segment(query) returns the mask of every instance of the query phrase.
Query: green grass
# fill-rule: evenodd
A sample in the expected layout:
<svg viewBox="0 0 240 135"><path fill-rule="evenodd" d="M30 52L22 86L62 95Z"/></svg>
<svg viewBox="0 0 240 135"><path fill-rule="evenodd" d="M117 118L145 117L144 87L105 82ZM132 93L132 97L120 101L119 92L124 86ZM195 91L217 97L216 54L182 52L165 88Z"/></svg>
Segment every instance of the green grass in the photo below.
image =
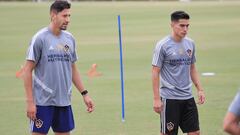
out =
<svg viewBox="0 0 240 135"><path fill-rule="evenodd" d="M240 2L193 2L189 3L169 2L82 2L82 3L72 3L72 11L71 22L69 30L75 37L78 44L78 50L79 60L77 63L85 86L89 91L96 105L96 111L92 114L86 113L82 100L81 95L74 89L72 101L75 117L76 128L72 133L76 135L158 135L160 126L159 121L159 116L153 112L152 105L151 70L151 62L153 49L157 41L170 33L169 18L169 14L175 10L185 10L191 14L191 24L189 36L195 40L197 51L197 66L200 73L205 72L215 72L217 76L209 77L205 77L201 76L201 80L206 92L207 103L199 107L200 123L202 135L224 135L222 128L222 121L228 106L235 94L239 86L240 70L240 65L239 60L240 54L239 35L240 29L239 25L240 21ZM30 3L25 2L17 3L12 3L0 2L1 27L0 32L0 85L0 105L1 109L0 114L0 130L2 135L23 135L29 133L28 124L28 119L26 118L24 90L22 81L15 78L15 73L24 62L26 51L30 40L34 33L43 27L47 26L49 22L49 3ZM126 123L121 123L121 104L119 66L119 53L118 40L117 17L120 13L122 21L125 81ZM93 63L97 63L99 71L103 73L102 77L90 79L85 75L87 71Z"/></svg>

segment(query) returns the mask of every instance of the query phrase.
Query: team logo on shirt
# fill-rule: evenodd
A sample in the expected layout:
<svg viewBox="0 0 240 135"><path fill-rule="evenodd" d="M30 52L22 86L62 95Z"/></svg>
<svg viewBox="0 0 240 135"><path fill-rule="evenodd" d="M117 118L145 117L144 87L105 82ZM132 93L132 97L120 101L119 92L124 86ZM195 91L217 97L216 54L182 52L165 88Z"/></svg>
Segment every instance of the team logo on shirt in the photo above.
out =
<svg viewBox="0 0 240 135"><path fill-rule="evenodd" d="M69 46L66 44L64 47L64 51L67 52L69 51Z"/></svg>
<svg viewBox="0 0 240 135"><path fill-rule="evenodd" d="M51 46L50 45L49 50L54 50L53 46Z"/></svg>
<svg viewBox="0 0 240 135"><path fill-rule="evenodd" d="M176 52L173 52L172 55L177 55Z"/></svg>
<svg viewBox="0 0 240 135"><path fill-rule="evenodd" d="M168 122L170 123L167 123L167 127L168 131L172 131L174 128L174 124L172 122Z"/></svg>
<svg viewBox="0 0 240 135"><path fill-rule="evenodd" d="M191 57L192 55L192 50L188 49L187 52L188 56Z"/></svg>
<svg viewBox="0 0 240 135"><path fill-rule="evenodd" d="M36 121L35 119L35 125L37 128L41 128L43 124L43 121L41 119L37 119Z"/></svg>

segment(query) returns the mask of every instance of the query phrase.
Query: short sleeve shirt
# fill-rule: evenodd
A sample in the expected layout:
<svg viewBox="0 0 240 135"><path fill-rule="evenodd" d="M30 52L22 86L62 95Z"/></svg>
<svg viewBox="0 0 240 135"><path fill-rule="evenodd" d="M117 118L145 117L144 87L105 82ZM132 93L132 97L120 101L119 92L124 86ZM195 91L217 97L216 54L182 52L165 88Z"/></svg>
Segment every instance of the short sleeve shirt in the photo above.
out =
<svg viewBox="0 0 240 135"><path fill-rule="evenodd" d="M192 64L196 62L195 53L195 47L194 42L190 38L186 37L181 40L181 42L175 42L171 36L167 36L157 43L154 52L153 56L152 65L160 68L160 93L161 97L168 99L188 99L193 97L192 95L192 91L191 89L192 83L190 75L190 70L191 64Z"/></svg>
<svg viewBox="0 0 240 135"><path fill-rule="evenodd" d="M238 116L239 118L240 116L240 91L239 91L232 102L228 110L230 111L228 112L231 112Z"/></svg>
<svg viewBox="0 0 240 135"><path fill-rule="evenodd" d="M35 34L32 39L28 50L26 59L34 62L36 65L33 76L33 89L34 99L37 105L50 106L48 105L59 106L66 106L70 105L71 101L72 77L72 65L77 59L76 48L75 41L73 37L69 32L65 31L61 31L61 33L59 36L55 36L48 27L42 29Z"/></svg>

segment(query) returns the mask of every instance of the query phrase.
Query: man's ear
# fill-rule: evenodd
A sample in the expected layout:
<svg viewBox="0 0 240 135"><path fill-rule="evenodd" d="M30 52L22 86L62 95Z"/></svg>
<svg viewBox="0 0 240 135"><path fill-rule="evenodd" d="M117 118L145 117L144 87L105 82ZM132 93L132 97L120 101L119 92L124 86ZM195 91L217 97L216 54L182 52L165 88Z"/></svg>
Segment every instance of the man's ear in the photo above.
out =
<svg viewBox="0 0 240 135"><path fill-rule="evenodd" d="M170 26L171 26L172 29L174 25L174 22L171 22Z"/></svg>
<svg viewBox="0 0 240 135"><path fill-rule="evenodd" d="M52 11L50 13L51 21L54 21L56 17L56 12Z"/></svg>

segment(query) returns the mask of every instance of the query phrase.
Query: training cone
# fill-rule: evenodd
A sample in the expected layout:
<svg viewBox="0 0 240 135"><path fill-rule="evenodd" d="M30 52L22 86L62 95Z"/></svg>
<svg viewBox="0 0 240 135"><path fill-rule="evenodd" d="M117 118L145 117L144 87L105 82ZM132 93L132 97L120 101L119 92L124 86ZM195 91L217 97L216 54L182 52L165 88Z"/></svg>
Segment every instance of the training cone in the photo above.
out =
<svg viewBox="0 0 240 135"><path fill-rule="evenodd" d="M92 64L92 65L88 72L87 73L88 77L93 78L93 77L97 77L103 75L101 73L97 71L97 64Z"/></svg>
<svg viewBox="0 0 240 135"><path fill-rule="evenodd" d="M15 75L17 77L15 78L20 78L21 80L23 73L23 67L21 67L21 69L17 71Z"/></svg>

